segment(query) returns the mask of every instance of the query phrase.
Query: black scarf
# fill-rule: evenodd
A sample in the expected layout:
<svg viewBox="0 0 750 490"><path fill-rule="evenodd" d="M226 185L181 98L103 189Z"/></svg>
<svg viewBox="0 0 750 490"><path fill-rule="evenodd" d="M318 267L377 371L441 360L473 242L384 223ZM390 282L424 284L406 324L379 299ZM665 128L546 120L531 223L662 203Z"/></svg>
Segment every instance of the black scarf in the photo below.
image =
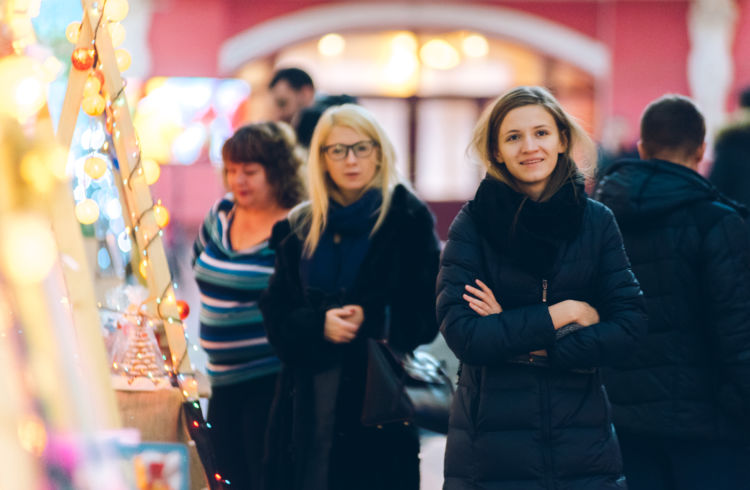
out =
<svg viewBox="0 0 750 490"><path fill-rule="evenodd" d="M511 257L521 268L538 277L548 277L552 274L560 247L577 236L581 227L586 198L582 183L570 180L563 185L558 192L545 202L536 202L517 192L504 183L488 175L481 183L474 198L469 204L469 210L479 226L479 231L496 250Z"/></svg>
<svg viewBox="0 0 750 490"><path fill-rule="evenodd" d="M319 242L312 256L301 261L301 275L304 285L327 293L341 293L349 289L353 284L363 260L369 248L369 235L377 219L382 201L381 189L374 188L369 190L355 202L347 206L343 206L332 199L330 199L326 225Z"/></svg>

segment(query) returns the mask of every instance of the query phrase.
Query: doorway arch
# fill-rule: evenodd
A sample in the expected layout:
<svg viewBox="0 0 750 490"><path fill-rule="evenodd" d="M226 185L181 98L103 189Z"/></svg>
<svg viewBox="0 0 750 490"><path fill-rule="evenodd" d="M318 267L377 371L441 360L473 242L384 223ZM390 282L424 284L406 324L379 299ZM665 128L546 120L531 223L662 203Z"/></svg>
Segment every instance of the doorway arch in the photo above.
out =
<svg viewBox="0 0 750 490"><path fill-rule="evenodd" d="M605 78L611 72L611 54L603 43L561 24L513 9L482 5L444 4L435 5L415 4L364 3L352 5L326 5L304 9L256 25L230 38L219 49L218 64L219 74L228 75L240 68L245 62L270 55L286 46L331 32L358 29L382 29L386 27L395 29L442 28L455 29L458 25L462 28L515 41L535 49L542 53L574 64L597 79Z"/></svg>

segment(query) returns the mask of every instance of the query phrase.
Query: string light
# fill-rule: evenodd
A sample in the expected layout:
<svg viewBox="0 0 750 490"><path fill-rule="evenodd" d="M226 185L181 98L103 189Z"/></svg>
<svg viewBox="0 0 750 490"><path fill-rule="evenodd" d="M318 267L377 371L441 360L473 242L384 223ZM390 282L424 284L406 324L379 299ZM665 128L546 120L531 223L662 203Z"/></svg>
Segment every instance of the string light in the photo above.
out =
<svg viewBox="0 0 750 490"><path fill-rule="evenodd" d="M79 38L81 27L81 21L73 21L66 27L65 34L68 41L73 44L77 43Z"/></svg>

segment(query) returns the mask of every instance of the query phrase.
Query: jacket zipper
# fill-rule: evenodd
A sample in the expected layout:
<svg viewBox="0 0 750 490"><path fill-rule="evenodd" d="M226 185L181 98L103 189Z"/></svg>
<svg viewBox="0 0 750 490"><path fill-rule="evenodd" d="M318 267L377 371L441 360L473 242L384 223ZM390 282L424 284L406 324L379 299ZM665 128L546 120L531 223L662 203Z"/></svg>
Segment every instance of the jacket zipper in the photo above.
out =
<svg viewBox="0 0 750 490"><path fill-rule="evenodd" d="M547 279L542 279L542 302L545 303L547 302L547 295L548 283Z"/></svg>

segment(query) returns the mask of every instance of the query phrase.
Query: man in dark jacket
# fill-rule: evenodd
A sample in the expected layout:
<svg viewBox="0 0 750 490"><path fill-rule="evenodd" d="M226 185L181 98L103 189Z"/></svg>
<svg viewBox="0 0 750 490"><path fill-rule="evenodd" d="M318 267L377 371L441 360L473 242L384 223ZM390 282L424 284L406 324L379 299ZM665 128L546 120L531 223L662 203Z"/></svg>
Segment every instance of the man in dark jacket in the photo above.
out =
<svg viewBox="0 0 750 490"><path fill-rule="evenodd" d="M650 332L633 357L605 371L605 382L614 410L614 418L623 454L624 467L630 490L657 489L683 490L734 489L750 487L750 238L745 222L746 209L723 196L695 171L704 154L705 119L688 98L669 94L651 103L642 115L639 154L643 160L622 160L609 168L599 183L594 196L612 209L620 225L629 257L647 300Z"/></svg>
<svg viewBox="0 0 750 490"><path fill-rule="evenodd" d="M750 206L750 86L743 90L739 98L739 107L735 120L720 130L716 138L714 149L714 162L709 179L722 193L746 206Z"/></svg>

